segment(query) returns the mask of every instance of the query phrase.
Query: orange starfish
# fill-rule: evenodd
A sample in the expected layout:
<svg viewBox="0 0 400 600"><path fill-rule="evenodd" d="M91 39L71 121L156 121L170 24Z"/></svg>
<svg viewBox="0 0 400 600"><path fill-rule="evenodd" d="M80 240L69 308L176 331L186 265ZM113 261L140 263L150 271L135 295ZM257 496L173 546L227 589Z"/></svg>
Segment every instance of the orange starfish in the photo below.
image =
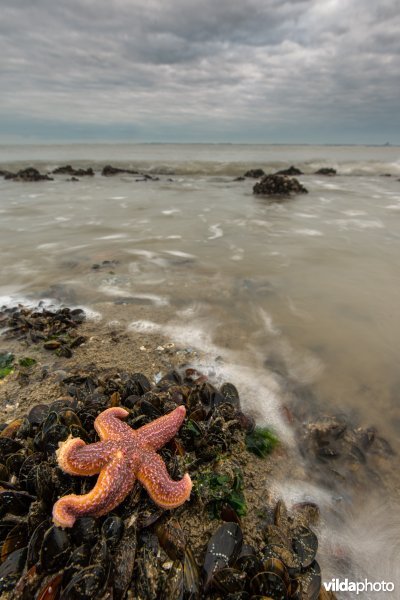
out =
<svg viewBox="0 0 400 600"><path fill-rule="evenodd" d="M56 525L62 527L72 527L77 518L85 516L101 516L112 510L125 499L137 478L144 486L155 503L166 509L176 508L185 502L190 496L192 484L189 474L185 474L181 481L174 481L170 478L163 460L156 452L168 442L177 432L184 421L186 410L184 406L178 406L175 410L136 430L121 421L128 416L129 412L120 407L109 408L98 415L94 423L94 427L102 441L87 445L79 438L69 438L61 444L57 452L58 465L66 472L73 475L94 475L100 473L96 485L88 494L82 495L71 494L60 498L53 507L53 520Z"/></svg>

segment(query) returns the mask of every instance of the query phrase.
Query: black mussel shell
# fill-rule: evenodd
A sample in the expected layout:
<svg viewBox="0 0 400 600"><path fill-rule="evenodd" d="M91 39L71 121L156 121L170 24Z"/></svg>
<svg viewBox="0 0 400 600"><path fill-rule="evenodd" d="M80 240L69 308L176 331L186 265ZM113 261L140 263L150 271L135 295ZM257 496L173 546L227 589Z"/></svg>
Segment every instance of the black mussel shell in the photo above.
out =
<svg viewBox="0 0 400 600"><path fill-rule="evenodd" d="M293 532L293 539L292 543L293 549L299 558L302 568L304 569L311 565L315 558L318 548L318 539L314 532L307 527L299 526Z"/></svg>
<svg viewBox="0 0 400 600"><path fill-rule="evenodd" d="M301 586L302 593L301 600L316 600L318 599L321 587L321 571L318 563L315 560L306 571L300 575L295 578L300 582Z"/></svg>
<svg viewBox="0 0 400 600"><path fill-rule="evenodd" d="M34 530L30 538L28 545L26 563L27 561L27 568L29 569L39 561L41 546L42 548L43 539L46 532L49 528L49 521L45 520L38 525Z"/></svg>
<svg viewBox="0 0 400 600"><path fill-rule="evenodd" d="M124 522L120 517L116 516L109 516L103 523L101 529L101 533L107 545L110 549L114 549L120 541L122 537L124 530Z"/></svg>
<svg viewBox="0 0 400 600"><path fill-rule="evenodd" d="M42 446L45 451L48 455L54 454L59 446L59 442L64 441L68 438L70 432L68 428L64 425L56 424L47 431L43 437Z"/></svg>
<svg viewBox="0 0 400 600"><path fill-rule="evenodd" d="M71 579L67 586L61 591L60 600L83 600L91 598L97 598L101 597L103 592L106 587L108 578L108 570L105 566L96 564L84 568L78 571Z"/></svg>
<svg viewBox="0 0 400 600"><path fill-rule="evenodd" d="M273 572L264 571L259 573L250 580L250 591L256 595L265 596L274 600L286 600L289 598L287 585L283 579L277 574Z"/></svg>
<svg viewBox="0 0 400 600"><path fill-rule="evenodd" d="M123 403L124 407L128 408L129 409L134 409L137 402L140 401L141 397L133 394L133 395L128 396L124 399Z"/></svg>
<svg viewBox="0 0 400 600"><path fill-rule="evenodd" d="M215 571L212 580L211 585L216 588L220 591L224 593L230 593L240 591L244 589L246 581L246 573L234 568L230 567L226 567Z"/></svg>
<svg viewBox="0 0 400 600"><path fill-rule="evenodd" d="M91 544L95 542L98 538L99 532L98 520L92 517L83 517L78 519L77 519L71 531L71 536L73 540L77 545L86 544Z"/></svg>
<svg viewBox="0 0 400 600"><path fill-rule="evenodd" d="M123 392L121 396L123 401L127 397L131 395L136 395L141 396L147 392L149 392L151 388L151 384L145 375L141 373L135 373L129 377L129 380L125 384Z"/></svg>
<svg viewBox="0 0 400 600"><path fill-rule="evenodd" d="M301 569L301 563L299 557L290 549L284 546L276 545L277 544L272 544L265 547L263 553L263 559L264 563L270 559L278 559L284 564L287 569L289 574L292 576L299 572Z"/></svg>
<svg viewBox="0 0 400 600"><path fill-rule="evenodd" d="M237 388L232 384L228 382L226 382L221 386L220 391L226 400L226 401L230 403L237 408L240 408L240 403L239 394Z"/></svg>
<svg viewBox="0 0 400 600"><path fill-rule="evenodd" d="M165 582L162 594L161 600L183 600L184 589L183 580L183 566L180 560L174 561L174 562L169 571Z"/></svg>
<svg viewBox="0 0 400 600"><path fill-rule="evenodd" d="M160 545L167 554L171 560L183 560L184 555L187 542L183 531L179 524L176 520L172 519L165 523L155 528Z"/></svg>
<svg viewBox="0 0 400 600"><path fill-rule="evenodd" d="M136 514L134 514L124 521L124 532L115 552L114 557L114 565L113 569L114 575L114 584L113 591L115 600L121 600L124 598L131 580L135 564L137 544Z"/></svg>
<svg viewBox="0 0 400 600"><path fill-rule="evenodd" d="M28 414L28 419L31 425L40 425L46 418L49 413L50 409L48 405L44 404L39 404L32 407Z"/></svg>
<svg viewBox="0 0 400 600"><path fill-rule="evenodd" d="M209 541L203 566L204 578L204 585L206 589L209 585L215 572L234 563L240 553L243 542L243 535L240 527L235 523L225 523L217 529Z"/></svg>
<svg viewBox="0 0 400 600"><path fill-rule="evenodd" d="M57 570L66 564L71 548L68 534L62 529L52 525L46 532L44 536L40 553L40 565L43 571L49 573Z"/></svg>
<svg viewBox="0 0 400 600"><path fill-rule="evenodd" d="M8 470L5 464L1 463L0 464L0 481L8 481L10 475Z"/></svg>
<svg viewBox="0 0 400 600"><path fill-rule="evenodd" d="M8 455L14 454L23 449L23 445L19 441L6 437L0 437L0 459L4 460Z"/></svg>
<svg viewBox="0 0 400 600"><path fill-rule="evenodd" d="M22 465L26 458L26 454L24 449L18 452L9 456L6 461L6 467L9 473L13 475L18 475Z"/></svg>
<svg viewBox="0 0 400 600"><path fill-rule="evenodd" d="M31 494L37 494L36 483L36 471L35 467L42 462L44 457L42 453L38 452L27 457L21 466L19 473L19 483L21 487Z"/></svg>
<svg viewBox="0 0 400 600"><path fill-rule="evenodd" d="M42 435L45 436L50 429L56 425L60 423L59 418L57 412L53 411L50 411L42 425Z"/></svg>
<svg viewBox="0 0 400 600"><path fill-rule="evenodd" d="M11 553L0 566L0 593L12 589L19 578L24 566L27 552L26 548L21 548Z"/></svg>
<svg viewBox="0 0 400 600"><path fill-rule="evenodd" d="M38 600L56 600L59 596L59 592L62 584L63 576L62 572L50 576L45 579L35 597Z"/></svg>
<svg viewBox="0 0 400 600"><path fill-rule="evenodd" d="M29 540L28 529L28 525L24 522L20 522L11 529L7 535L2 545L1 550L1 563L13 552L21 548L26 548Z"/></svg>
<svg viewBox="0 0 400 600"><path fill-rule="evenodd" d="M7 490L3 491L0 491L0 518L9 513L15 515L23 515L27 513L31 504L35 498L29 494L25 492L13 490Z"/></svg>
<svg viewBox="0 0 400 600"><path fill-rule="evenodd" d="M235 592L224 596L225 600L249 600L255 598L256 598L256 596L252 596L250 597L249 593L246 591L241 591L239 592Z"/></svg>
<svg viewBox="0 0 400 600"><path fill-rule="evenodd" d="M251 578L259 572L263 570L263 563L257 555L252 547L245 545L236 561L234 566L247 574Z"/></svg>

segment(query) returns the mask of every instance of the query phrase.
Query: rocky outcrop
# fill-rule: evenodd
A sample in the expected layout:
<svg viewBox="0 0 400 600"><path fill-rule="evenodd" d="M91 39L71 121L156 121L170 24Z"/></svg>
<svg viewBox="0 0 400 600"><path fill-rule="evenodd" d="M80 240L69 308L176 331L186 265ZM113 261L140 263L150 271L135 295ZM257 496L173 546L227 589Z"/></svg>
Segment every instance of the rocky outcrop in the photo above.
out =
<svg viewBox="0 0 400 600"><path fill-rule="evenodd" d="M255 184L253 188L253 193L257 195L276 196L290 196L291 194L308 193L308 190L295 178L290 178L286 176L273 174L275 175L267 175L260 181Z"/></svg>
<svg viewBox="0 0 400 600"><path fill-rule="evenodd" d="M5 170L0 170L0 176L5 178L9 178L9 179L13 177L15 175L9 171Z"/></svg>
<svg viewBox="0 0 400 600"><path fill-rule="evenodd" d="M337 174L337 172L335 169L331 168L320 168L314 173L317 175L332 176Z"/></svg>
<svg viewBox="0 0 400 600"><path fill-rule="evenodd" d="M112 165L106 165L102 170L102 176L107 176L105 177L121 174L128 174L137 175L138 173L137 171L133 170L126 169L110 166Z"/></svg>
<svg viewBox="0 0 400 600"><path fill-rule="evenodd" d="M46 180L50 181L54 180L46 174L42 174L36 169L32 167L28 167L30 168L23 169L19 171L15 174L11 173L5 175L5 179L11 179L15 181L30 182Z"/></svg>
<svg viewBox="0 0 400 600"><path fill-rule="evenodd" d="M289 168L277 171L275 174L276 175L283 175L292 176L303 175L304 173L299 169L292 165Z"/></svg>
<svg viewBox="0 0 400 600"><path fill-rule="evenodd" d="M256 169L251 169L247 171L244 175L244 177L251 178L259 178L264 176L265 174L265 172L260 168Z"/></svg>
<svg viewBox="0 0 400 600"><path fill-rule="evenodd" d="M90 176L94 176L94 172L92 168L84 169L78 168L80 169L74 169L71 165L67 165L65 166L59 167L52 171L53 174L60 175L69 175L75 177Z"/></svg>

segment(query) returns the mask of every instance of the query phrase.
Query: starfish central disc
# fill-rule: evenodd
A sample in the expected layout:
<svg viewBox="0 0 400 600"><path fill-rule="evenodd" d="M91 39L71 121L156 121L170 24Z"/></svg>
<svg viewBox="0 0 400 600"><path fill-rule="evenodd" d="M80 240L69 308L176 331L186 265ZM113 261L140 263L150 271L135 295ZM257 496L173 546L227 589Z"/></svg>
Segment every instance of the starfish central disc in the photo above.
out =
<svg viewBox="0 0 400 600"><path fill-rule="evenodd" d="M121 420L128 416L129 412L120 407L109 408L98 415L93 425L102 441L88 445L79 438L69 438L61 444L57 452L58 463L62 470L72 475L88 476L99 474L95 487L86 495L71 494L60 498L53 506L53 520L56 525L62 527L72 527L77 518L85 516L101 516L109 512L122 502L131 490L136 479L141 482L155 503L164 509L174 509L190 498L192 483L188 473L179 481L172 480L162 459L156 452L175 436L184 421L186 411L185 407L179 406L175 410L136 430L132 428Z"/></svg>

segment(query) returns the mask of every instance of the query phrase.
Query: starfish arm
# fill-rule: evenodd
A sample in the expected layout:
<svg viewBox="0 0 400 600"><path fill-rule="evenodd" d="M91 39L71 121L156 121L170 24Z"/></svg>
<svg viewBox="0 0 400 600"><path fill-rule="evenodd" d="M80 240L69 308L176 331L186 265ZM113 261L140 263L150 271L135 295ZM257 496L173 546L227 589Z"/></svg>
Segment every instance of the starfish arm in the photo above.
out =
<svg viewBox="0 0 400 600"><path fill-rule="evenodd" d="M107 409L98 415L94 422L94 426L101 440L115 440L128 435L132 435L132 430L127 424L120 421L130 415L128 411L120 407L114 407Z"/></svg>
<svg viewBox="0 0 400 600"><path fill-rule="evenodd" d="M142 427L137 432L137 442L154 450L157 450L161 448L170 440L175 436L184 421L186 410L184 406L178 406L176 409L169 413Z"/></svg>
<svg viewBox="0 0 400 600"><path fill-rule="evenodd" d="M146 489L152 499L156 504L165 509L172 509L179 506L189 499L192 487L192 483L189 475L185 474L183 478L179 481L175 481L170 478L165 465L161 457L154 452L150 452L142 456L141 464L136 475L138 479Z"/></svg>
<svg viewBox="0 0 400 600"><path fill-rule="evenodd" d="M98 517L108 513L124 500L132 487L135 480L135 477L131 469L129 469L121 451L117 450L109 463L102 469L95 486L88 494L82 495L77 495L73 494L62 497L56 502L53 508L53 520L56 526L63 527L72 527L77 518L87 516Z"/></svg>
<svg viewBox="0 0 400 600"><path fill-rule="evenodd" d="M101 468L108 462L113 450L113 444L106 442L100 442L88 445L84 441L79 438L75 438L69 437L67 440L61 443L56 453L59 466L64 471L73 475L82 475L87 476L94 475L100 472Z"/></svg>

